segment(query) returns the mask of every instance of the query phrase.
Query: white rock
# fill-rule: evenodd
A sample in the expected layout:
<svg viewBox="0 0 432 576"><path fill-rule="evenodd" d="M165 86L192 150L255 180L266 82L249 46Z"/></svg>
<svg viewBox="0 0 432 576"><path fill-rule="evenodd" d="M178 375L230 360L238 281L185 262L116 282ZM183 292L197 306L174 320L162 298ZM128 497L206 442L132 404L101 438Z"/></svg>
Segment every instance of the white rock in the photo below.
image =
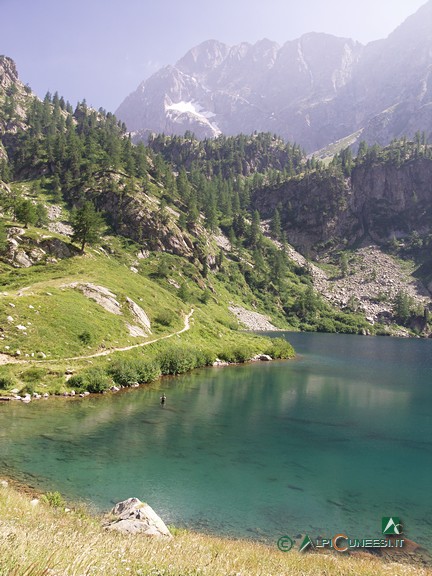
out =
<svg viewBox="0 0 432 576"><path fill-rule="evenodd" d="M34 306L33 305L29 305L29 309L34 309Z"/></svg>
<svg viewBox="0 0 432 576"><path fill-rule="evenodd" d="M8 316L7 319L7 321L11 323L15 321L14 320L12 316Z"/></svg>
<svg viewBox="0 0 432 576"><path fill-rule="evenodd" d="M13 308L15 308L15 304L11 303L9 303L9 306Z"/></svg>
<svg viewBox="0 0 432 576"><path fill-rule="evenodd" d="M5 480L0 480L0 486L4 488L7 488L9 485L7 481Z"/></svg>
<svg viewBox="0 0 432 576"><path fill-rule="evenodd" d="M32 499L30 503L33 506L37 506L39 503L39 499L35 498L36 499Z"/></svg>
<svg viewBox="0 0 432 576"><path fill-rule="evenodd" d="M148 504L142 502L136 498L130 498L119 503L112 509L111 514L118 517L106 527L110 530L115 530L124 533L134 534L141 533L149 536L171 538L172 536L166 525Z"/></svg>

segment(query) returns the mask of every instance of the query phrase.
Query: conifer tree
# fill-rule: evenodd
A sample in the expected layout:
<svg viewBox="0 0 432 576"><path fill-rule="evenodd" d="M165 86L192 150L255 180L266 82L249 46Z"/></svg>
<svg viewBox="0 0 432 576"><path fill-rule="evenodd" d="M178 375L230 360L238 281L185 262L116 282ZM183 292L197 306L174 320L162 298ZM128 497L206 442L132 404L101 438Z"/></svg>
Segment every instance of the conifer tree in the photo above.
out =
<svg viewBox="0 0 432 576"><path fill-rule="evenodd" d="M280 212L278 207L276 207L275 211L272 218L270 228L271 232L275 239L279 240L281 236L281 221Z"/></svg>
<svg viewBox="0 0 432 576"><path fill-rule="evenodd" d="M86 200L79 209L75 210L72 216L72 222L73 232L72 241L81 243L81 252L84 252L85 245L96 241L100 236L104 224L101 214L96 211L93 203Z"/></svg>

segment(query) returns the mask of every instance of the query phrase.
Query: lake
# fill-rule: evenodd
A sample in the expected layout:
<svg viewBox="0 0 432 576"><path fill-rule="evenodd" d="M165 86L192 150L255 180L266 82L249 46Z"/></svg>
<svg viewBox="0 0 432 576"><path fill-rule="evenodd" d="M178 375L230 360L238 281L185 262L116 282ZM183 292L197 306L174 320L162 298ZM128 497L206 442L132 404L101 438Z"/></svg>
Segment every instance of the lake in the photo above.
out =
<svg viewBox="0 0 432 576"><path fill-rule="evenodd" d="M304 533L328 538L341 531L355 538L380 537L382 516L400 516L407 536L431 549L432 535L432 442L431 419L432 397L432 340L403 339L303 333L286 335L300 355L294 360L205 369L177 378L165 378L155 386L83 399L52 399L25 404L5 403L0 406L0 474L14 476L44 490L58 490L68 498L89 501L101 510L107 510L116 502L134 495L149 503L167 523L220 534L276 540L280 535ZM168 396L165 406L158 404L163 391Z"/></svg>

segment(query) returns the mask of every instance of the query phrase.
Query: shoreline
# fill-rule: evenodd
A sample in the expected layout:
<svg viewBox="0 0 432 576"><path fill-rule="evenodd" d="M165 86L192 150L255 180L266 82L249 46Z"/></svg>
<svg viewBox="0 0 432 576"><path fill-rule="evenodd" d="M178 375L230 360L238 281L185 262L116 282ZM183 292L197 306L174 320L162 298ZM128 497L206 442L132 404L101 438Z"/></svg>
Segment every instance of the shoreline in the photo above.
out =
<svg viewBox="0 0 432 576"><path fill-rule="evenodd" d="M376 559L384 565L395 563L401 566L431 568L430 576L432 576L432 554L414 541L404 538L404 547L387 549L353 549L343 553L330 549L322 549L312 548L301 555L310 556L323 556L333 558L351 558L355 559L370 558ZM168 525L174 533L174 539L178 533L185 533L198 538L206 538L241 544L255 544L271 550L276 549L278 545L276 539L272 540L268 537L264 538L252 538L199 531L187 527ZM41 500L43 495L52 491L44 492L38 488L7 474L0 477L0 499L3 490L12 490L27 499L32 506L46 505ZM62 507L65 514L71 513L78 513L97 523L103 530L104 522L110 510L91 509L91 503L65 500ZM292 538L294 544L291 551L301 554L298 550L306 534L302 534ZM147 539L141 535L127 535L130 539L140 538ZM282 548L280 553L284 553Z"/></svg>
<svg viewBox="0 0 432 576"><path fill-rule="evenodd" d="M262 353L258 353L253 357L243 362L234 362L224 361L217 358L213 364L205 366L198 366L185 372L176 374L161 374L156 380L141 383L137 382L130 385L116 385L115 383L107 389L100 392L76 391L75 390L53 393L46 392L42 394L35 393L31 394L27 394L23 397L17 392L10 391L4 390L0 397L0 404L11 402L21 402L25 404L29 404L33 401L40 400L47 400L53 398L67 398L82 399L88 397L99 397L109 393L115 394L119 392L151 385L160 382L165 378L176 378L183 375L192 373L196 370L202 369L232 367L258 363L259 362L269 362L295 360L298 355L294 352L294 356L287 358L274 358Z"/></svg>

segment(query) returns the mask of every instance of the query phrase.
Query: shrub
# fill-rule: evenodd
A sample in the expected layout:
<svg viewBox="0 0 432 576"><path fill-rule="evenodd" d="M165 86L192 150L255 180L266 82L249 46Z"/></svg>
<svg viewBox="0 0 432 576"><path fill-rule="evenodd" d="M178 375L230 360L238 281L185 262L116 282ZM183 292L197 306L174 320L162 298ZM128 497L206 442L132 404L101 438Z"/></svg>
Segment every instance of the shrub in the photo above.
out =
<svg viewBox="0 0 432 576"><path fill-rule="evenodd" d="M176 347L173 346L161 352L158 358L162 374L169 375L174 375L184 373L191 370L196 367L196 355L192 349Z"/></svg>
<svg viewBox="0 0 432 576"><path fill-rule="evenodd" d="M265 350L265 354L269 355L273 358L283 359L284 358L291 358L295 356L295 352L291 344L283 338L273 338L269 347Z"/></svg>
<svg viewBox="0 0 432 576"><path fill-rule="evenodd" d="M172 321L172 312L168 310L162 310L155 319L156 322L161 325L166 326L170 326Z"/></svg>
<svg viewBox="0 0 432 576"><path fill-rule="evenodd" d="M90 332L87 330L85 330L78 336L79 340L85 345L86 345L90 344L92 340L92 336Z"/></svg>
<svg viewBox="0 0 432 576"><path fill-rule="evenodd" d="M178 297L185 302L188 302L190 298L190 292L186 283L184 281L180 286L180 287L178 291Z"/></svg>
<svg viewBox="0 0 432 576"><path fill-rule="evenodd" d="M196 351L196 367L200 367L211 366L215 361L217 356L214 352L208 349L199 349L197 350Z"/></svg>
<svg viewBox="0 0 432 576"><path fill-rule="evenodd" d="M136 365L136 369L139 383L146 383L151 382L158 379L161 375L161 367L157 361L137 361Z"/></svg>
<svg viewBox="0 0 432 576"><path fill-rule="evenodd" d="M32 367L25 371L21 374L21 377L24 382L36 382L43 379L46 375L47 374L47 370L43 368Z"/></svg>
<svg viewBox="0 0 432 576"><path fill-rule="evenodd" d="M118 360L109 368L108 372L112 377L115 383L121 386L130 386L139 380L138 372L134 362L126 360Z"/></svg>
<svg viewBox="0 0 432 576"><path fill-rule="evenodd" d="M252 352L250 348L246 346L241 346L230 349L225 349L221 351L218 355L219 358L225 361L235 363L243 363L251 358Z"/></svg>
<svg viewBox="0 0 432 576"><path fill-rule="evenodd" d="M20 393L23 394L28 394L32 395L36 390L35 385L36 384L32 382L27 384L26 385L25 387L21 389Z"/></svg>
<svg viewBox="0 0 432 576"><path fill-rule="evenodd" d="M322 318L317 324L317 331L320 332L334 333L336 332L336 328L334 322L329 318Z"/></svg>
<svg viewBox="0 0 432 576"><path fill-rule="evenodd" d="M61 494L57 491L53 492L48 492L42 495L40 499L50 506L57 508L64 507L66 503Z"/></svg>
<svg viewBox="0 0 432 576"><path fill-rule="evenodd" d="M67 382L67 385L72 388L79 390L84 390L85 388L85 379L83 373L72 376Z"/></svg>
<svg viewBox="0 0 432 576"><path fill-rule="evenodd" d="M241 346L243 347L235 347L233 351L235 359L235 362L239 363L243 363L251 358L252 354L251 350L247 347L245 346Z"/></svg>
<svg viewBox="0 0 432 576"><path fill-rule="evenodd" d="M88 392L97 393L107 390L110 384L110 379L104 371L98 368L91 368L69 378L67 385L70 387L81 390L87 390Z"/></svg>
<svg viewBox="0 0 432 576"><path fill-rule="evenodd" d="M108 388L110 384L110 380L106 373L102 370L98 368L92 368L84 372L85 386L87 391L95 393L103 392Z"/></svg>
<svg viewBox="0 0 432 576"><path fill-rule="evenodd" d="M7 375L1 375L0 378L0 389L3 390L11 389L15 387L16 383L15 379L11 376Z"/></svg>

